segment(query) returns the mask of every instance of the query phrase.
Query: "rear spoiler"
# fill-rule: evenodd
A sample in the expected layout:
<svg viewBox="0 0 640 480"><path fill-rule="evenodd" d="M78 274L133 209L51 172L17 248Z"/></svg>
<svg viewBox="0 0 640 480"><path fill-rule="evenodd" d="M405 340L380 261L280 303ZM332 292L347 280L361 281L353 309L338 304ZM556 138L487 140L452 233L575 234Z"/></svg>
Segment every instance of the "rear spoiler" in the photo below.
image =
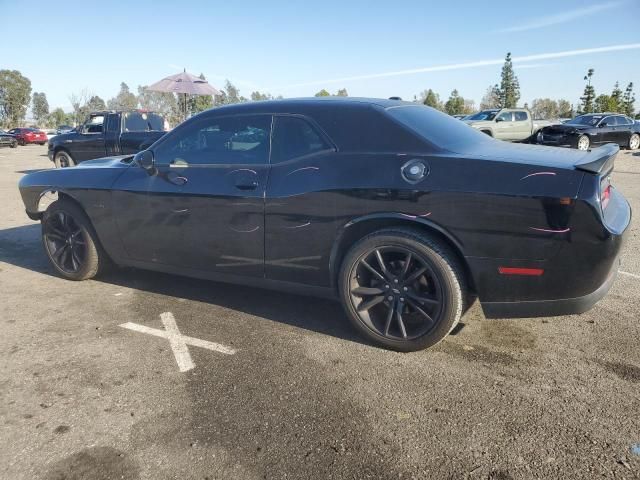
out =
<svg viewBox="0 0 640 480"><path fill-rule="evenodd" d="M596 174L601 174L610 172L613 168L615 158L620 149L618 145L614 143L609 143L597 148L591 149L584 159L573 165L576 169Z"/></svg>

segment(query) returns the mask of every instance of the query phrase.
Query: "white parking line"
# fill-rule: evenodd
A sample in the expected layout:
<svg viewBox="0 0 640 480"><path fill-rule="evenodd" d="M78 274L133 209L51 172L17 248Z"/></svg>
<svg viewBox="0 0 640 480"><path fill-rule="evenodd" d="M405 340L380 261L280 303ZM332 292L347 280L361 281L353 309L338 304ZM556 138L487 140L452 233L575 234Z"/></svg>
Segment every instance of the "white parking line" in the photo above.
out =
<svg viewBox="0 0 640 480"><path fill-rule="evenodd" d="M619 270L619 273L624 275L629 276L636 279L640 279L640 275L635 274L628 272Z"/></svg>
<svg viewBox="0 0 640 480"><path fill-rule="evenodd" d="M232 355L236 353L236 350L220 344L187 336L181 334L178 328L174 317L171 312L166 312L159 315L166 330L161 330L130 322L122 324L119 326L131 330L156 336L166 338L169 342L175 357L180 372L185 372L193 369L195 365L190 355L187 345L203 348L227 355Z"/></svg>

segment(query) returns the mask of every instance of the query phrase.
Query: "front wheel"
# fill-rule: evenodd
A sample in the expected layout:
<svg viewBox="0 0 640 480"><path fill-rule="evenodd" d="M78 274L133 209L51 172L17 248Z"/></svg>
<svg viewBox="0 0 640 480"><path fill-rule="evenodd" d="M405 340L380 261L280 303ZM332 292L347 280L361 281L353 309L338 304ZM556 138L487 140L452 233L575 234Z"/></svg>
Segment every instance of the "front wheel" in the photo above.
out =
<svg viewBox="0 0 640 480"><path fill-rule="evenodd" d="M577 149L580 150L585 151L589 149L590 147L590 140L588 136L586 135L582 135L578 138L577 145Z"/></svg>
<svg viewBox="0 0 640 480"><path fill-rule="evenodd" d="M13 140L10 145L10 148L17 148L18 144L18 141L17 140Z"/></svg>
<svg viewBox="0 0 640 480"><path fill-rule="evenodd" d="M60 151L55 154L54 159L54 163L56 168L65 168L75 166L76 164L70 154L65 151Z"/></svg>
<svg viewBox="0 0 640 480"><path fill-rule="evenodd" d="M448 335L461 318L463 308L465 287L464 275L456 257L447 246L432 237L407 229L390 229L376 232L365 237L352 247L343 261L339 281L341 299L349 318L358 331L377 344L398 351L416 351L435 345Z"/></svg>
<svg viewBox="0 0 640 480"><path fill-rule="evenodd" d="M635 150L639 148L640 146L640 134L636 133L635 133L630 136L628 144L628 148L631 150Z"/></svg>
<svg viewBox="0 0 640 480"><path fill-rule="evenodd" d="M63 277L70 280L84 280L92 278L109 263L106 254L100 247L95 232L86 214L75 204L67 200L59 200L52 203L44 213L41 221L43 246L48 257L55 270Z"/></svg>

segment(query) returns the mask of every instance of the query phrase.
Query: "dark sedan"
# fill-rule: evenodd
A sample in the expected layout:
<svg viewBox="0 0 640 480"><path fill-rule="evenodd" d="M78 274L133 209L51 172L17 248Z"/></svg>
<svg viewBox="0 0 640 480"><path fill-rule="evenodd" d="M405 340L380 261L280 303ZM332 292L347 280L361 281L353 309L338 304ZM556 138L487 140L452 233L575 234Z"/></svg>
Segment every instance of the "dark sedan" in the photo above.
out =
<svg viewBox="0 0 640 480"><path fill-rule="evenodd" d="M352 325L372 341L404 352L429 347L442 339L453 329L476 295L488 317L526 317L580 313L592 307L609 290L618 269L620 248L632 214L626 200L609 182L618 147L611 145L585 152L500 142L432 108L400 101L334 98L255 102L215 108L191 118L137 155L91 160L71 168L29 174L20 181L20 189L29 217L41 220L44 249L57 273L71 280L88 280L113 264L341 299ZM44 210L39 202L45 192L57 192L58 199Z"/></svg>
<svg viewBox="0 0 640 480"><path fill-rule="evenodd" d="M18 142L17 138L13 135L3 130L0 130L0 147L7 146L12 147L10 148L15 148L18 146Z"/></svg>
<svg viewBox="0 0 640 480"><path fill-rule="evenodd" d="M621 114L598 113L579 116L562 124L545 127L540 130L536 139L538 144L576 148L580 150L587 150L592 147L608 143L616 143L621 147L625 147L634 150L640 148L640 124L629 117Z"/></svg>

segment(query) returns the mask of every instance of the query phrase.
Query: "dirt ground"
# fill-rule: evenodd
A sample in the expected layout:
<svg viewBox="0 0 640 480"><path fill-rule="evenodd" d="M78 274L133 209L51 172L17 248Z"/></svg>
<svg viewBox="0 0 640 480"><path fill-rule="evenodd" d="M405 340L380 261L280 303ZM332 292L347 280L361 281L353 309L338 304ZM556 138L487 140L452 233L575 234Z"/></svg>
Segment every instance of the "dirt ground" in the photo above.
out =
<svg viewBox="0 0 640 480"><path fill-rule="evenodd" d="M473 479L640 478L640 228L635 220L623 255L622 271L608 296L589 312L578 316L512 320L486 320L477 304L463 317L463 327L435 348L412 354L393 353L368 345L350 328L339 304L328 301L126 269L97 280L75 283L56 277L41 247L38 224L26 218L16 184L27 171L52 167L42 146L0 149L0 468L2 479L255 479L396 478ZM163 331L160 314L171 312L182 334L234 348L234 356L195 346L188 346L195 368L181 373L167 339L120 327L128 322ZM640 153L623 152L618 156L613 183L626 195L636 212L640 211Z"/></svg>

